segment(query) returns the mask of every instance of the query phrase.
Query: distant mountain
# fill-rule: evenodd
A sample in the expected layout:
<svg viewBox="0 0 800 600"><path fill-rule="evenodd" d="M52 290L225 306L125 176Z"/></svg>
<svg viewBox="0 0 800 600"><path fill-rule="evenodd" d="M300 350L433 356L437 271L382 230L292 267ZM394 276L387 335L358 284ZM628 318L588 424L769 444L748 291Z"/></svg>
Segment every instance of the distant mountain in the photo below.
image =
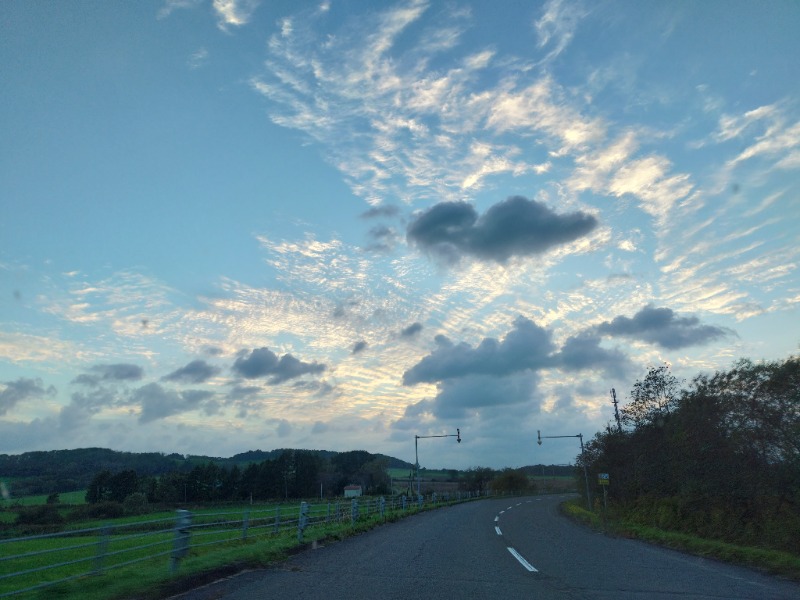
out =
<svg viewBox="0 0 800 600"><path fill-rule="evenodd" d="M255 450L242 453L226 458L193 455L169 454L155 452L143 453L122 452L101 448L87 448L83 449L39 451L13 455L0 454L0 480L12 483L15 497L86 489L96 473L106 470L115 473L131 469L141 476L155 476L174 471L188 472L197 465L213 462L219 466L244 468L249 464L277 459L286 449L278 449L269 451ZM380 454L373 454L355 450L372 458L385 458L390 468L412 468L411 463ZM323 450L312 450L327 462L342 452Z"/></svg>

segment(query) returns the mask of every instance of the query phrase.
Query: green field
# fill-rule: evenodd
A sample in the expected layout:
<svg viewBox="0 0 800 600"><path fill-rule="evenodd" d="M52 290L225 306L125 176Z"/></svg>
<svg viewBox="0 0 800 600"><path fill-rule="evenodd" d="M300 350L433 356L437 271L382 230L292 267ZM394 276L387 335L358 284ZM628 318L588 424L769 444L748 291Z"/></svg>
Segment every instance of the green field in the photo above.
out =
<svg viewBox="0 0 800 600"><path fill-rule="evenodd" d="M13 497L8 500L4 500L0 501L0 507L7 507L16 504L27 506L41 505L46 504L48 495L44 494L45 495L26 496L18 498ZM86 490L78 490L80 491L64 492L59 494L59 503L65 505L74 505L85 504L85 500Z"/></svg>

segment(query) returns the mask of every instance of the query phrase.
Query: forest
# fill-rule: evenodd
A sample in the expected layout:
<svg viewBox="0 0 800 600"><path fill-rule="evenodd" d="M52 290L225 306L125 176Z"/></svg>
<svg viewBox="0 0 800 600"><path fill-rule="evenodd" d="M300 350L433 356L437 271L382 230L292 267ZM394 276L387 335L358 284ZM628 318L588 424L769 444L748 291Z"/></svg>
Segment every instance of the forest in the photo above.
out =
<svg viewBox="0 0 800 600"><path fill-rule="evenodd" d="M115 475L127 471L134 471L139 479L158 479L165 474L180 480L198 467L213 464L212 469L231 471L235 466L241 474L250 464L279 459L283 454L295 452L291 449L277 449L268 451L252 450L226 458L153 452L141 453L123 452L102 448L84 448L78 449L27 452L19 455L0 455L0 478L4 479L15 497L68 492L87 488L94 477L103 472ZM370 455L371 459L378 458L384 459L390 468L410 468L410 464L393 457L378 454ZM326 450L307 450L325 465L340 453ZM347 463L347 459L337 459L341 462Z"/></svg>
<svg viewBox="0 0 800 600"><path fill-rule="evenodd" d="M607 498L609 512L639 524L684 532L728 542L800 553L800 357L791 357L785 360L757 363L743 358L726 371L697 376L687 385L673 377L668 365L651 368L645 377L634 384L627 403L613 420L587 444L586 452L579 462L588 466L590 481L597 481L599 472L608 474ZM603 492L594 485L594 506L599 511L603 505Z"/></svg>
<svg viewBox="0 0 800 600"><path fill-rule="evenodd" d="M344 486L353 483L361 485L366 493L389 493L388 457L361 451L334 453L328 458L313 450L286 450L280 451L276 458L250 463L243 467L235 464L229 467L212 461L197 464L187 472L174 470L155 476L142 475L133 470L124 470L116 473L106 470L97 473L89 484L86 496L87 503L94 504L107 501L120 503L134 493L143 494L149 503L205 502L302 498L341 495Z"/></svg>

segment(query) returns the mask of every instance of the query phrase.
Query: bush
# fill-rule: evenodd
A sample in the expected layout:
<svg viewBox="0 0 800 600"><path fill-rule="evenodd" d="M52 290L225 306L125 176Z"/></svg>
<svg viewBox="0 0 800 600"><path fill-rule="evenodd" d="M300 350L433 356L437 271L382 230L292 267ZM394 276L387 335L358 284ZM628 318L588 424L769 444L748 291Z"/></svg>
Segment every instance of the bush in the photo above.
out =
<svg viewBox="0 0 800 600"><path fill-rule="evenodd" d="M137 492L127 496L123 502L123 507L126 514L135 515L140 515L147 512L147 498L145 494Z"/></svg>
<svg viewBox="0 0 800 600"><path fill-rule="evenodd" d="M58 525L63 524L64 520L56 508L51 505L36 505L38 506L24 507L19 511L16 521L16 525Z"/></svg>
<svg viewBox="0 0 800 600"><path fill-rule="evenodd" d="M107 501L94 504L89 506L87 511L89 518L102 518L115 519L123 516L125 512L123 505L120 502Z"/></svg>

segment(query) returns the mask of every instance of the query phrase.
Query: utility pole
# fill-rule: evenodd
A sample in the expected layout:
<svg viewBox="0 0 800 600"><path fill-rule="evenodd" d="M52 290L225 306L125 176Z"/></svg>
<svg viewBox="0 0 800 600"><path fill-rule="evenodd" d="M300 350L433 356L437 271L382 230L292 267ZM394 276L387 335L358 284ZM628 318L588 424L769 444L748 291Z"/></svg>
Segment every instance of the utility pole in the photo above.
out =
<svg viewBox="0 0 800 600"><path fill-rule="evenodd" d="M621 421L618 409L618 402L616 397L616 393L614 388L611 389L612 402L614 406L615 418L618 428L618 432L622 433Z"/></svg>

